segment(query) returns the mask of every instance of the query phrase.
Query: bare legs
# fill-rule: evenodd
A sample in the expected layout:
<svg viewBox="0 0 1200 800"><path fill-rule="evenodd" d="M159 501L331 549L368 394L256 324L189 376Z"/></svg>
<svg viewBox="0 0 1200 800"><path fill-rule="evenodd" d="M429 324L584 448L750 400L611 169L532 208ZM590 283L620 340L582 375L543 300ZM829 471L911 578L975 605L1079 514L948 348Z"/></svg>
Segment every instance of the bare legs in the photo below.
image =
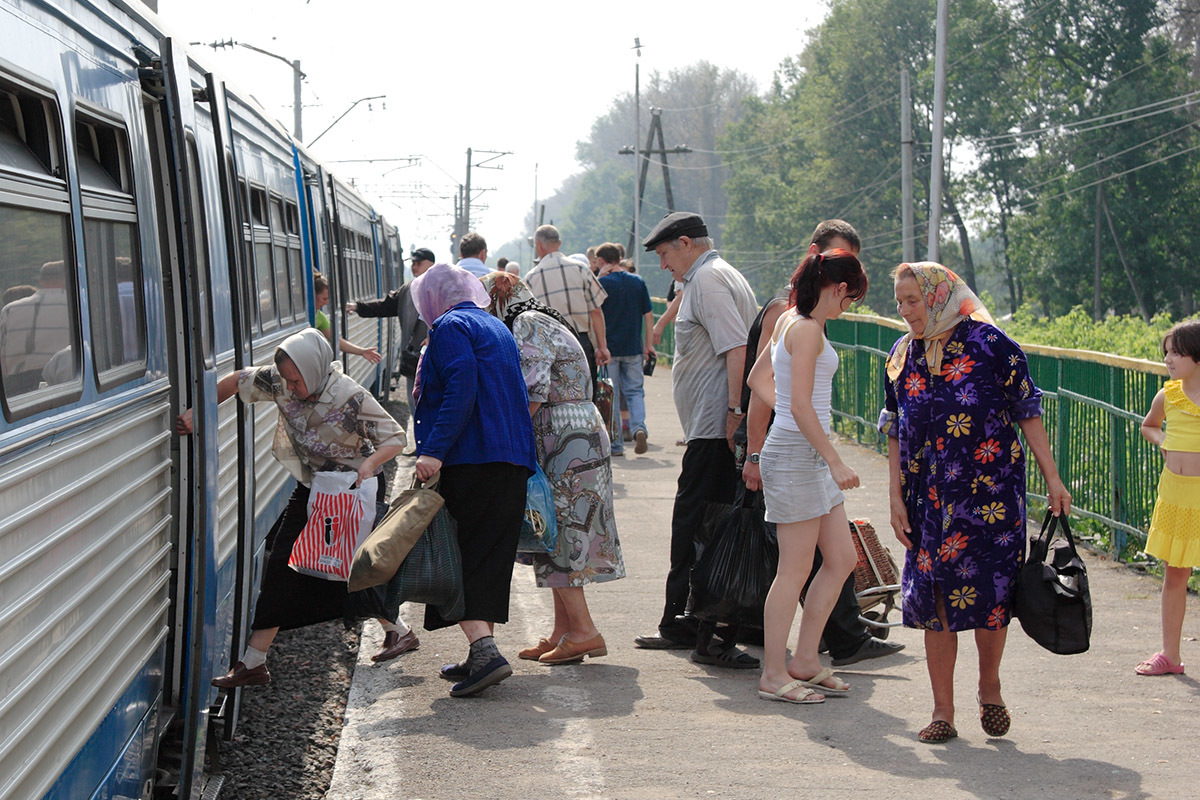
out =
<svg viewBox="0 0 1200 800"><path fill-rule="evenodd" d="M954 674L957 656L958 633L949 630L942 598L939 593L937 604L938 617L944 627L942 631L925 630L926 655L934 702L932 721L942 720L953 726L955 713L954 698ZM997 630L975 629L974 635L979 661L978 700L985 704L1004 705L1001 693L999 670L1007 635L1007 627Z"/></svg>
<svg viewBox="0 0 1200 800"><path fill-rule="evenodd" d="M843 507L840 503L826 515L817 519L777 525L780 555L777 573L767 597L764 610L764 667L758 688L772 692L795 678L811 678L821 670L818 652L821 633L846 579L857 561ZM814 548L819 545L825 559L808 589L795 651L791 663L787 661L787 640L794 618L798 598L812 567Z"/></svg>
<svg viewBox="0 0 1200 800"><path fill-rule="evenodd" d="M1191 568L1167 566L1165 570L1161 600L1162 640L1162 653L1173 666L1181 663L1180 643L1186 606L1187 582L1191 572Z"/></svg>

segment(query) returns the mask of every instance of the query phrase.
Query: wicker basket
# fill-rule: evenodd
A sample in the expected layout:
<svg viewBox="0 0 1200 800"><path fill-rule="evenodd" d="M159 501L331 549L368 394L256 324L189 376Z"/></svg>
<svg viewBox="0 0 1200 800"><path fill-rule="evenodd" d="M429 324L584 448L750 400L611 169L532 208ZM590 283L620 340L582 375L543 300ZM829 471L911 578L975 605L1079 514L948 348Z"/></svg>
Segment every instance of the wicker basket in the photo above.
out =
<svg viewBox="0 0 1200 800"><path fill-rule="evenodd" d="M855 592L860 594L875 589L879 591L859 597L860 608L865 611L881 604L886 606L880 616L884 617L896 604L895 598L896 590L892 588L899 583L899 571L892 555L880 542L871 523L865 520L854 520L849 523L858 560L854 569Z"/></svg>

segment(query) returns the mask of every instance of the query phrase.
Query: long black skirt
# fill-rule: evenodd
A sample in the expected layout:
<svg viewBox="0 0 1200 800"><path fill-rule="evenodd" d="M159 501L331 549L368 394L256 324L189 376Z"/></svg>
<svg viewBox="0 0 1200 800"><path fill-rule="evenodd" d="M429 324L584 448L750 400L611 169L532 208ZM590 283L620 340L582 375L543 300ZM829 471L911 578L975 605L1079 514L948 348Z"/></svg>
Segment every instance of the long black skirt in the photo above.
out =
<svg viewBox="0 0 1200 800"><path fill-rule="evenodd" d="M384 610L384 586L352 593L348 592L346 583L301 574L291 569L287 563L296 540L307 523L307 505L310 489L298 483L284 511L268 537L266 565L251 627L255 630L274 628L288 630L333 620L342 619L348 627L362 619L379 618L394 622L397 616ZM381 487L384 478L379 476Z"/></svg>
<svg viewBox="0 0 1200 800"><path fill-rule="evenodd" d="M462 560L465 601L464 619L503 623L508 622L511 580L526 502L526 487L530 472L526 467L500 462L469 464L442 467L438 491L443 495L447 511L455 521ZM433 607L427 605L424 628L433 630L456 624L442 618Z"/></svg>

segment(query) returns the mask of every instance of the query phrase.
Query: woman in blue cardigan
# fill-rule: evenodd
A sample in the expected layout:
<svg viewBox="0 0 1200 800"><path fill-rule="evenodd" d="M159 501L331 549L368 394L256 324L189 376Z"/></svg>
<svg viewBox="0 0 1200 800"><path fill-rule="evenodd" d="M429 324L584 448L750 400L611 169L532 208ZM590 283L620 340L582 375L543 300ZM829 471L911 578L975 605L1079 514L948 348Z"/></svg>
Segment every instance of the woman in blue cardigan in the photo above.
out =
<svg viewBox="0 0 1200 800"><path fill-rule="evenodd" d="M465 269L438 263L413 281L411 295L421 318L429 324L429 344L419 364L415 388L416 476L424 482L441 470L439 490L455 523L462 556L466 611L459 624L471 646L466 660L443 667L440 676L456 682L449 693L456 697L473 695L507 678L513 671L494 643L494 625L508 621L511 576L526 503L526 483L535 468L536 460L528 400L516 343L505 325L485 310L491 301L479 280ZM427 606L424 626L431 631L452 624Z"/></svg>

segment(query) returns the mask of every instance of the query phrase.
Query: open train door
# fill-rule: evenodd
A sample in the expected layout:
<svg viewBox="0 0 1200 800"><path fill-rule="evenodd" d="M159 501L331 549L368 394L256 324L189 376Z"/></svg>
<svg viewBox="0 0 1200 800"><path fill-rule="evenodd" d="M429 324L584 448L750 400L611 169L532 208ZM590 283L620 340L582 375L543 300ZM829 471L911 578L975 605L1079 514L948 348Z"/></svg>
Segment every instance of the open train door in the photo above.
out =
<svg viewBox="0 0 1200 800"><path fill-rule="evenodd" d="M157 198L158 233L161 247L168 337L168 364L173 406L179 410L193 409L194 436L177 438L175 452L176 499L172 583L173 640L169 644L165 702L175 713L165 744L159 792L190 800L220 787L205 787L204 769L213 641L212 614L215 590L208 579L215 569L211 534L216 513L216 454L217 438L216 382L207 312L210 304L207 270L199 268L196 259L197 226L193 202L193 182L199 179L190 132L194 130L193 94L185 51L169 37L159 41L159 56L142 70L146 117Z"/></svg>
<svg viewBox="0 0 1200 800"><path fill-rule="evenodd" d="M238 196L239 172L225 85L207 72L205 98L210 109L217 153L220 200L226 236L226 255L231 305L229 315L234 336L234 368L240 370L253 365L249 310L246 298L252 296L244 255L242 232L246 221L242 217L243 204ZM236 405L237 468L237 525L238 529L234 594L234 612L229 653L239 654L249 635L254 587L253 583L255 486L253 464L253 413L242 403ZM230 740L235 735L242 691L238 689L223 694L223 703L214 710L215 718L220 720L223 739Z"/></svg>

